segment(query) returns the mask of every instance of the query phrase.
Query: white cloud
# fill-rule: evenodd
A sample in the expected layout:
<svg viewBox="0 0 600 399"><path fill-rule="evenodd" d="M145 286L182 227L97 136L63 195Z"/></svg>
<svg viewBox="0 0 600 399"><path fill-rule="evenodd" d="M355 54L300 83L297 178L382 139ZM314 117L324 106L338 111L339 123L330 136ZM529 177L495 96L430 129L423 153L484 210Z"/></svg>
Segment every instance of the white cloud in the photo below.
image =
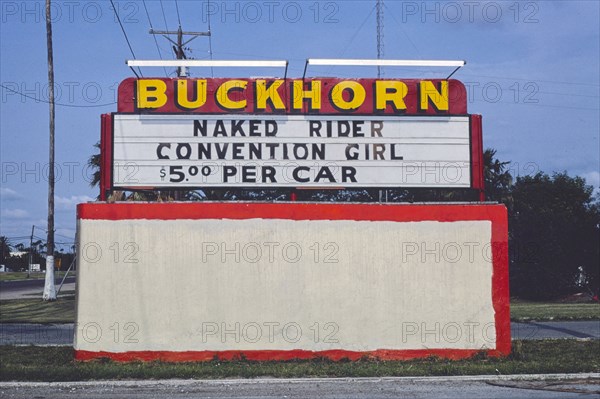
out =
<svg viewBox="0 0 600 399"><path fill-rule="evenodd" d="M23 199L23 196L16 191L9 188L0 188L0 199L6 201L13 201Z"/></svg>
<svg viewBox="0 0 600 399"><path fill-rule="evenodd" d="M23 219L29 217L29 213L25 210L21 209L3 209L1 213L2 217L8 219Z"/></svg>
<svg viewBox="0 0 600 399"><path fill-rule="evenodd" d="M57 196L55 199L55 203L58 209L63 210L73 210L77 204L92 201L95 199L86 195L79 195L77 196L63 197Z"/></svg>
<svg viewBox="0 0 600 399"><path fill-rule="evenodd" d="M586 181L587 186L588 185L592 185L594 188L594 192L597 193L600 189L600 172L596 171L590 171L592 172L583 173L582 176Z"/></svg>

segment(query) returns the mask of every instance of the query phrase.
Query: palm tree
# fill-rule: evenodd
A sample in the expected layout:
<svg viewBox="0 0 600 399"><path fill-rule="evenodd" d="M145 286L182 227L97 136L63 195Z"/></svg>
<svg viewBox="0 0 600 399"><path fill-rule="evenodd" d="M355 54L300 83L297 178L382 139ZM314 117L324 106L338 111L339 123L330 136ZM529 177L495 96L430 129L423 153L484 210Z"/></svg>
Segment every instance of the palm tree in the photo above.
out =
<svg viewBox="0 0 600 399"><path fill-rule="evenodd" d="M44 247L45 249L47 245L41 240L39 240L32 243L32 251L33 249L34 253L41 254L44 252Z"/></svg>
<svg viewBox="0 0 600 399"><path fill-rule="evenodd" d="M496 150L488 147L483 154L484 164L484 171L485 185L486 199L494 201L502 202L508 205L511 201L510 192L510 188L513 183L513 179L508 169L510 163L509 161L501 162L496 158Z"/></svg>
<svg viewBox="0 0 600 399"><path fill-rule="evenodd" d="M116 189L108 198L108 202L121 201L152 201L163 202L172 201L176 198L187 201L220 200L236 200L239 196L239 189L218 189L214 190L183 191L178 195L173 191L138 191L127 193ZM101 159L100 148L100 141L93 145L98 150L88 158L87 166L93 171L90 186L95 187L99 186L101 177L100 168ZM97 199L101 198L98 194Z"/></svg>
<svg viewBox="0 0 600 399"><path fill-rule="evenodd" d="M101 159L100 154L100 142L98 141L94 146L98 151L91 155L87 163L88 167L93 170L92 179L90 182L90 187L95 187L99 185L101 176L100 169L100 163Z"/></svg>
<svg viewBox="0 0 600 399"><path fill-rule="evenodd" d="M0 263L3 264L5 263L5 259L9 257L11 252L12 246L9 240L6 236L0 236Z"/></svg>

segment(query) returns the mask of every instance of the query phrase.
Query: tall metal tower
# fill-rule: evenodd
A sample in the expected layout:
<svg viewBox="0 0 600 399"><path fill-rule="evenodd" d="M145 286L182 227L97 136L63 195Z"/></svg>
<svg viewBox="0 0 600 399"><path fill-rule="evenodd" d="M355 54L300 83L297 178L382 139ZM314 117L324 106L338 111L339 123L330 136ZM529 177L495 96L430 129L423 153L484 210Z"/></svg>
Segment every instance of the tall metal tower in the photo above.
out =
<svg viewBox="0 0 600 399"><path fill-rule="evenodd" d="M377 0L376 7L377 29L377 59L381 59L384 54L384 34L383 30L384 24L383 15L384 7L383 0ZM377 77L381 79L382 73L382 67L378 66L377 69Z"/></svg>
<svg viewBox="0 0 600 399"><path fill-rule="evenodd" d="M383 0L377 0L376 7L377 31L377 59L381 59L384 54L384 34L383 30L384 24L383 15L384 7ZM379 202L387 202L387 198L388 190L379 190ZM383 74L382 66L377 66L377 77L381 78Z"/></svg>

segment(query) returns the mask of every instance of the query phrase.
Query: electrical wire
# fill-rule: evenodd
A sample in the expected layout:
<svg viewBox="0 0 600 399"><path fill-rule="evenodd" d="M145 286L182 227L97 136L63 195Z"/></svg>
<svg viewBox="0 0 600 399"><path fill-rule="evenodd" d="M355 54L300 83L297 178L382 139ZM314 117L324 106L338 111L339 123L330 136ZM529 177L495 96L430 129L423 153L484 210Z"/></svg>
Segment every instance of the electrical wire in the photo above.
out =
<svg viewBox="0 0 600 399"><path fill-rule="evenodd" d="M404 35L407 40L411 45L416 52L417 52L419 60L424 58L418 48L406 32L402 27L403 24L399 23L397 19L395 17L393 13L385 3L384 4L384 8L387 9L393 20L396 22L397 26Z"/></svg>
<svg viewBox="0 0 600 399"><path fill-rule="evenodd" d="M491 76L487 75L469 74L463 74L463 76L469 76L489 78L493 79L508 80L518 80L535 82L559 84L570 85L592 86L596 87L600 87L600 85L591 83L572 82L562 81L545 80L528 78L506 77Z"/></svg>
<svg viewBox="0 0 600 399"><path fill-rule="evenodd" d="M60 234L55 232L54 234L57 236L58 236L69 239L73 239L73 237L68 236ZM49 231L47 230L36 226L36 228L41 230L47 233Z"/></svg>
<svg viewBox="0 0 600 399"><path fill-rule="evenodd" d="M570 85L576 85L589 86L600 87L599 84L576 82L559 81L549 80L545 80L526 78L503 77L484 75L471 74L463 72L461 76L481 77L494 79L507 80L536 81L534 82L539 83L548 83ZM423 58L418 48L402 28L403 24L398 21L395 16L393 11L384 3L384 7L388 10L390 15L398 27L402 32L408 41L411 45L417 52L419 54L419 58ZM557 93L546 93L549 94L559 94ZM426 71L432 71L431 69ZM576 96L575 94L572 95Z"/></svg>
<svg viewBox="0 0 600 399"><path fill-rule="evenodd" d="M135 61L136 57L132 47L126 32L121 21L115 6L113 0L110 0L111 5L114 13L120 26L123 33L128 46L131 52L134 59ZM143 77L143 75L139 67L138 66L138 70L141 76Z"/></svg>
<svg viewBox="0 0 600 399"><path fill-rule="evenodd" d="M370 18L377 6L378 5L374 5L367 16L352 36L347 44L337 58L343 58L343 56L351 45L356 37ZM326 72L327 75L331 73L333 66L330 66Z"/></svg>
<svg viewBox="0 0 600 399"><path fill-rule="evenodd" d="M181 27L181 22L179 8L178 4L178 0L175 0L175 4L177 15L179 27Z"/></svg>
<svg viewBox="0 0 600 399"><path fill-rule="evenodd" d="M165 30L168 31L169 31L167 23L166 14L165 16L164 8L162 0L160 0L161 11L163 16L163 20L165 25Z"/></svg>
<svg viewBox="0 0 600 399"><path fill-rule="evenodd" d="M151 30L154 30L152 22L147 8L145 0L142 0L143 5L146 13ZM162 53L155 34L152 34L159 56L159 57L162 61L163 59ZM165 67L163 67L164 72L167 77L169 76Z"/></svg>
<svg viewBox="0 0 600 399"><path fill-rule="evenodd" d="M31 237L29 236L15 236L13 237L3 236L1 237L5 237L7 241L10 240L17 240L28 239Z"/></svg>

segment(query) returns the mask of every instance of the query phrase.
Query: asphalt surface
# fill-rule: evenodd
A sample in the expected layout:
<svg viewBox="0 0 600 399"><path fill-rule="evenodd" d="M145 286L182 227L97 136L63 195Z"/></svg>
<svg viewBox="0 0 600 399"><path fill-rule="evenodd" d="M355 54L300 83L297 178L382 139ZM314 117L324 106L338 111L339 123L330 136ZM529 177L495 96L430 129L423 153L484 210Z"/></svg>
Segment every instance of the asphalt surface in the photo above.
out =
<svg viewBox="0 0 600 399"><path fill-rule="evenodd" d="M6 323L0 325L0 345L52 345L71 346L73 342L74 330L74 324L18 324ZM563 338L574 339L600 339L600 321L567 321L563 322L545 322L511 323L512 339L559 339Z"/></svg>
<svg viewBox="0 0 600 399"><path fill-rule="evenodd" d="M600 374L582 375L528 376L513 376L433 377L298 379L272 379L206 380L202 381L180 380L145 381L118 381L67 383L0 383L0 397L5 398L107 398L117 398L122 397L142 399L167 398L304 398L337 399L344 398L369 399L406 397L417 398L456 399L485 398L489 399L540 398L548 399L569 398L595 398L600 394Z"/></svg>
<svg viewBox="0 0 600 399"><path fill-rule="evenodd" d="M43 279L28 279L30 280L6 281L0 281L0 300L16 299L23 298L31 298L31 296L39 293L41 297L44 288L45 280ZM70 290L74 290L75 288L76 277L68 277L65 282L62 288L63 291ZM60 286L62 279L56 279L56 289Z"/></svg>
<svg viewBox="0 0 600 399"><path fill-rule="evenodd" d="M511 334L513 339L519 339L523 340L532 339L557 339L566 338L589 339L600 339L600 319L593 321L563 321L541 322L533 322L521 323L511 322Z"/></svg>
<svg viewBox="0 0 600 399"><path fill-rule="evenodd" d="M31 278L33 279L21 280L16 280L0 281L0 290L4 291L5 290L16 290L26 288L44 287L45 280L43 279ZM65 282L75 282L76 277L68 277ZM56 281L57 284L60 284L61 280L57 278Z"/></svg>

